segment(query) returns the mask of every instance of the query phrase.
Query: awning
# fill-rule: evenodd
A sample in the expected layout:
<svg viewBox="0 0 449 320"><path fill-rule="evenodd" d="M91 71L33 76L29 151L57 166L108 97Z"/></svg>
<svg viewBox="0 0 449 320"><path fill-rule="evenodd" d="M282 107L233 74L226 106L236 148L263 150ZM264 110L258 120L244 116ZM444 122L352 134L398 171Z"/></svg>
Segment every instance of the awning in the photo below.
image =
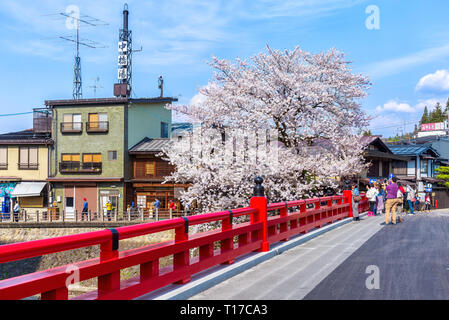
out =
<svg viewBox="0 0 449 320"><path fill-rule="evenodd" d="M11 196L16 197L25 197L40 196L42 191L46 184L46 182L21 182L16 186L14 190L11 194Z"/></svg>

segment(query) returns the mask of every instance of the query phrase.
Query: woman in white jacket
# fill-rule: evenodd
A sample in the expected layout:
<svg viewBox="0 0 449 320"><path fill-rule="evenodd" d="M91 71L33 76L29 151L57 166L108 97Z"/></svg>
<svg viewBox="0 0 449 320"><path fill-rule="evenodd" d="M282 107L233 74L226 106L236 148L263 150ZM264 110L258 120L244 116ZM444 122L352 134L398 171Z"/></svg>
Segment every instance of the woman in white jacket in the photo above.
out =
<svg viewBox="0 0 449 320"><path fill-rule="evenodd" d="M408 205L410 209L410 214L413 215L414 213L414 204L416 200L415 190L409 185L408 184L406 189L407 193L407 199Z"/></svg>
<svg viewBox="0 0 449 320"><path fill-rule="evenodd" d="M376 215L376 198L378 194L378 192L377 188L375 188L373 184L370 184L369 187L368 192L367 190L366 196L368 199L370 208L368 214L369 216L373 216Z"/></svg>

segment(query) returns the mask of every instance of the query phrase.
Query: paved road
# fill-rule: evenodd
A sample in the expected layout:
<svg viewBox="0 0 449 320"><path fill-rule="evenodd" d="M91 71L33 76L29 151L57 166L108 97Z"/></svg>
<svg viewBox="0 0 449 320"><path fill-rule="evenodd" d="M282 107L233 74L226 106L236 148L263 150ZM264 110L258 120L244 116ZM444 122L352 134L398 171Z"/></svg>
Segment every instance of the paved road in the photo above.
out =
<svg viewBox="0 0 449 320"><path fill-rule="evenodd" d="M353 222L333 230L252 268L191 298L193 300L221 299L230 300L235 299L262 300L273 299L277 300L318 299L449 299L449 211L439 211L427 215L407 216L404 222L393 226L381 226L384 217L365 217L359 222ZM366 287L367 277L374 288L370 290ZM372 269L367 273L367 266L375 266L376 270Z"/></svg>
<svg viewBox="0 0 449 320"><path fill-rule="evenodd" d="M313 289L304 299L335 299L416 300L449 300L449 211L428 214L408 217L404 223L393 226L385 226L358 250L339 266ZM379 277L379 289L368 290L365 285L367 278L373 275L372 271L366 274L366 268L371 265L377 266ZM374 284L372 276L368 284Z"/></svg>
<svg viewBox="0 0 449 320"><path fill-rule="evenodd" d="M382 228L381 223L384 217L364 217L358 222L352 222L335 229L285 252L207 290L190 298L194 300L205 300L210 299L217 300L267 300L271 299L278 300L290 300L301 299L308 293L339 265L344 261L371 237Z"/></svg>

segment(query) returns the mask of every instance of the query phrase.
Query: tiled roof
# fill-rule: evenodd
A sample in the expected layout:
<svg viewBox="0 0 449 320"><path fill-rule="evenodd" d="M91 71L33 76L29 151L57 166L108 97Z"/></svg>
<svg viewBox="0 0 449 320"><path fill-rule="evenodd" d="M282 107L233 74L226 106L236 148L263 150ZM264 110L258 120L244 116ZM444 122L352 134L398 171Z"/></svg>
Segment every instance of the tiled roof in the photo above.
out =
<svg viewBox="0 0 449 320"><path fill-rule="evenodd" d="M129 153L150 153L161 152L163 147L170 145L171 141L167 138L156 138L152 139L148 138L144 138L144 139L134 146L129 150Z"/></svg>
<svg viewBox="0 0 449 320"><path fill-rule="evenodd" d="M19 144L23 143L30 144L52 144L53 142L51 138L49 133L35 132L31 129L23 130L23 131L0 134L0 144Z"/></svg>
<svg viewBox="0 0 449 320"><path fill-rule="evenodd" d="M427 151L431 151L433 153L437 156L439 156L438 152L432 148L430 144L422 144L418 145L387 145L394 154L403 155L419 155Z"/></svg>

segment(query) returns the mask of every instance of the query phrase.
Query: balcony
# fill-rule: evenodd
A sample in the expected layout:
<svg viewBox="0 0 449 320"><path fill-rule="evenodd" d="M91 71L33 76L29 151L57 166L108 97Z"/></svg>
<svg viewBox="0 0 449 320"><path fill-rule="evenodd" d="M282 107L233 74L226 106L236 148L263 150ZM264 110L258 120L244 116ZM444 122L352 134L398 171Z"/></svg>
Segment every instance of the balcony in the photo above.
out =
<svg viewBox="0 0 449 320"><path fill-rule="evenodd" d="M0 163L0 170L7 170L8 168L8 164L6 163Z"/></svg>
<svg viewBox="0 0 449 320"><path fill-rule="evenodd" d="M18 169L21 170L38 170L39 164L37 163L18 163Z"/></svg>
<svg viewBox="0 0 449 320"><path fill-rule="evenodd" d="M85 163L68 161L64 161L59 163L59 169L60 173L101 173L102 171L102 163L100 162L93 162Z"/></svg>
<svg viewBox="0 0 449 320"><path fill-rule="evenodd" d="M91 133L104 133L108 132L109 128L109 122L107 121L98 121L96 122L86 122L86 132Z"/></svg>
<svg viewBox="0 0 449 320"><path fill-rule="evenodd" d="M60 123L61 129L61 133L82 133L82 127L83 129L82 122L62 122Z"/></svg>

